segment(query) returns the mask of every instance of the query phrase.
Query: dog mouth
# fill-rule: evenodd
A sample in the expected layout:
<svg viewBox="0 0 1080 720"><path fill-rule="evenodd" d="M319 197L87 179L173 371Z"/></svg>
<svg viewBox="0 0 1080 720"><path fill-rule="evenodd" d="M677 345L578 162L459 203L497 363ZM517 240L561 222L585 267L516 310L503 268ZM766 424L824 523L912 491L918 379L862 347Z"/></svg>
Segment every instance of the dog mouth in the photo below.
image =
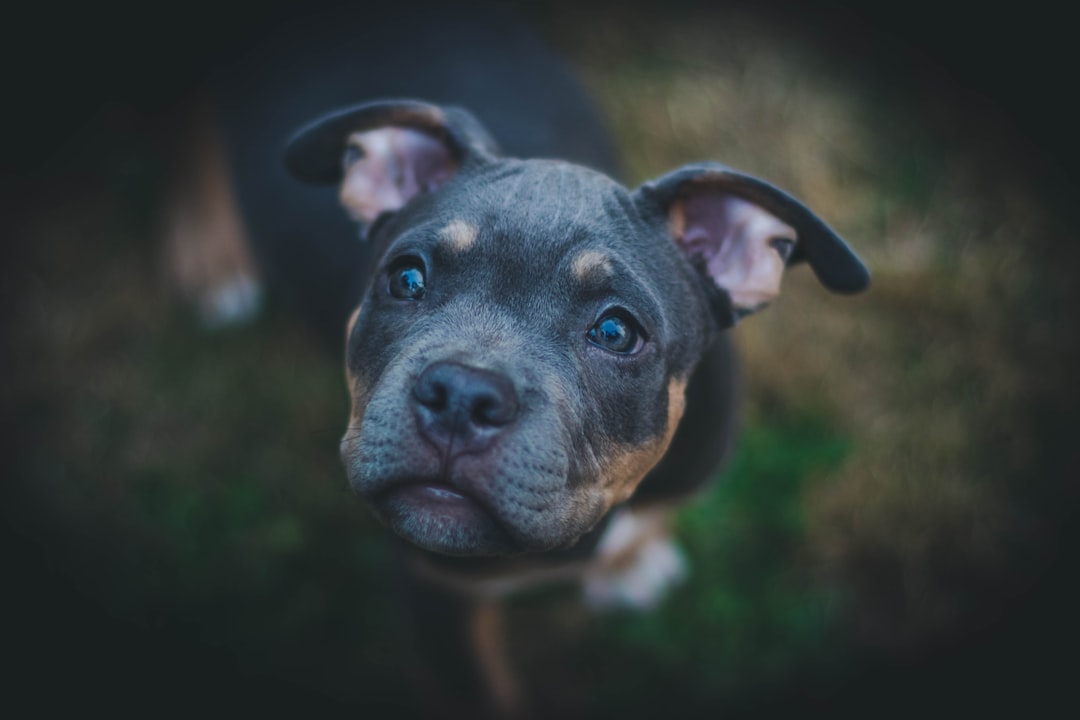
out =
<svg viewBox="0 0 1080 720"><path fill-rule="evenodd" d="M476 496L457 486L435 480L422 478L409 478L393 483L368 499L379 518L398 534L421 548L443 554L460 556L479 555L504 555L520 553L522 549L495 514Z"/></svg>
<svg viewBox="0 0 1080 720"><path fill-rule="evenodd" d="M467 517L474 513L487 511L475 497L448 484L436 481L412 480L391 487L378 494L374 499L375 503L395 502L407 504L418 512L453 515Z"/></svg>

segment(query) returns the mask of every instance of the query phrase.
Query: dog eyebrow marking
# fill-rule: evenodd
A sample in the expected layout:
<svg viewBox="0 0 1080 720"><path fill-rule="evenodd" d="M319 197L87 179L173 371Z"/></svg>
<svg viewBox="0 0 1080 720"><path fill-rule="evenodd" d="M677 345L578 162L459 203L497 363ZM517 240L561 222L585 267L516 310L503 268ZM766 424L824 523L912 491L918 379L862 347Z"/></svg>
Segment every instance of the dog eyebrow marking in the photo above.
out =
<svg viewBox="0 0 1080 720"><path fill-rule="evenodd" d="M443 242L451 249L456 252L461 253L466 251L473 246L477 238L479 228L475 225L459 219L455 219L442 228L439 234Z"/></svg>
<svg viewBox="0 0 1080 720"><path fill-rule="evenodd" d="M591 249L582 251L573 259L571 267L573 273L578 281L583 281L589 274L601 274L605 277L610 277L613 273L613 266L608 255L600 251Z"/></svg>

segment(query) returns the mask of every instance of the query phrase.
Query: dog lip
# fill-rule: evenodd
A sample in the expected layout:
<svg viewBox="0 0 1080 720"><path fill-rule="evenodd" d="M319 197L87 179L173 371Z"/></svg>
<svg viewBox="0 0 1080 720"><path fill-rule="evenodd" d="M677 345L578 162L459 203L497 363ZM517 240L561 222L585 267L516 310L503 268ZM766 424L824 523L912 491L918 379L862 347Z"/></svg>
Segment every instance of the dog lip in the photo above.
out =
<svg viewBox="0 0 1080 720"><path fill-rule="evenodd" d="M420 477L406 477L392 480L384 485L376 494L375 500L396 493L406 492L436 501L449 502L473 502L489 513L491 512L481 499L454 483L439 479Z"/></svg>
<svg viewBox="0 0 1080 720"><path fill-rule="evenodd" d="M470 491L463 482L455 481L452 477L407 476L392 478L368 498L372 502L378 503L393 496L418 498L426 502L433 502L441 505L470 504L480 509L505 531L514 535L511 529L506 526L487 498Z"/></svg>
<svg viewBox="0 0 1080 720"><path fill-rule="evenodd" d="M441 483L415 482L397 487L401 490L408 488L414 488L416 492L423 493L435 499L450 501L466 501L474 499L466 493L461 492L452 486Z"/></svg>
<svg viewBox="0 0 1080 720"><path fill-rule="evenodd" d="M496 542L480 554L516 554L524 550L512 528L494 512L488 503L468 491L439 479L412 476L394 478L366 498L377 514L407 539L428 550L453 555L474 555L476 550L466 545L450 549L441 545L441 540L433 546L425 544L437 536L424 529L429 523L414 524L417 518L427 516L431 518L431 526L437 527L447 522L459 528L479 528L487 543Z"/></svg>

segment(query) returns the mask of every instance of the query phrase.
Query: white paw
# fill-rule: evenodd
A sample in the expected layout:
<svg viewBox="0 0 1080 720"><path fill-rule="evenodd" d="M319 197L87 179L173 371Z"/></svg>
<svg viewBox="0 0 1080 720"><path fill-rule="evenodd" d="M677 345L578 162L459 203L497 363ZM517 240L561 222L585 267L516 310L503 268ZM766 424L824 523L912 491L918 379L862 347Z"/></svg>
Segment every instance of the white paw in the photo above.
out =
<svg viewBox="0 0 1080 720"><path fill-rule="evenodd" d="M261 288L258 282L245 274L238 274L209 290L202 293L199 299L199 313L203 326L212 329L247 322L254 318L260 304Z"/></svg>
<svg viewBox="0 0 1080 720"><path fill-rule="evenodd" d="M668 536L658 536L645 541L635 550L634 555L615 569L602 569L587 575L584 582L584 598L587 605L596 610L606 610L622 608L637 610L648 610L654 608L665 596L669 590L684 580L688 575L687 564L683 553Z"/></svg>

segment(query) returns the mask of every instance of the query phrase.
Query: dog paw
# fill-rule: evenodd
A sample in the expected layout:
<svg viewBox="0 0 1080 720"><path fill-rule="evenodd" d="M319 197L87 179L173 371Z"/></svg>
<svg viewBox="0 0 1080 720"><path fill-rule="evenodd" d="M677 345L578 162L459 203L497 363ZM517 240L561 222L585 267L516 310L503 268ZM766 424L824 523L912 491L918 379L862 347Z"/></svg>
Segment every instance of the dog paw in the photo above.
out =
<svg viewBox="0 0 1080 720"><path fill-rule="evenodd" d="M214 329L249 322L257 315L261 297L261 286L256 280L245 274L237 274L229 279L200 293L197 302L199 317L204 327Z"/></svg>
<svg viewBox="0 0 1080 720"><path fill-rule="evenodd" d="M687 563L682 552L673 540L665 534L651 536L637 543L627 553L623 552L614 563L590 573L585 578L583 587L585 603L594 610L630 609L642 611L655 608L671 589L687 578L688 572ZM615 520L615 530L627 536L634 530L640 530L641 522L632 516L623 516ZM620 530L619 523L624 527L634 522L639 527L631 527L629 531Z"/></svg>

